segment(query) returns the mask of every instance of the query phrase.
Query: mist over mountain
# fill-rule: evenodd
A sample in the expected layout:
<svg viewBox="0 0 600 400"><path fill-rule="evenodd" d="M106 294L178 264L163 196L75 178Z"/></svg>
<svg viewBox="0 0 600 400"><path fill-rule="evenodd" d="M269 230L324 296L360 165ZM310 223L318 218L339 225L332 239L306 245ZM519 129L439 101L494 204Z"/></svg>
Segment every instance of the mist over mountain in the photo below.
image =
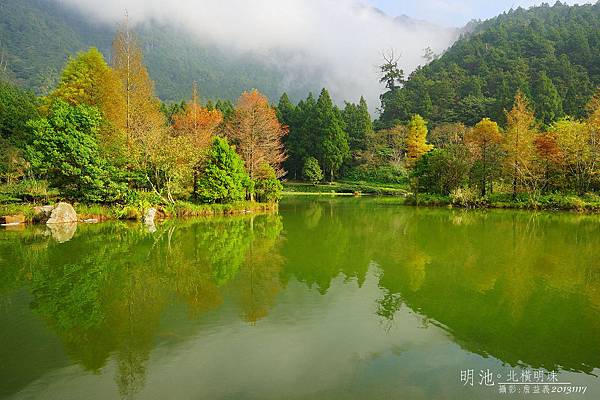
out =
<svg viewBox="0 0 600 400"><path fill-rule="evenodd" d="M322 87L328 87L336 101L349 100L355 101L364 94L373 110L379 105L378 96L383 90L379 84L377 67L381 62L383 53L391 49L401 56L400 63L407 73L424 63L423 55L425 47L431 47L435 53L441 53L459 37L460 29L441 27L404 16L396 18L352 0L335 1L297 0L284 1L264 0L249 2L234 0L219 2L177 0L166 3L158 0L138 1L23 0L19 2L0 0L0 48L7 62L7 73L18 82L42 94L54 83L68 56L92 46L98 47L109 60L111 43L117 24L123 20L126 9L145 52L145 58L161 99L175 101L189 96L191 81L197 81L205 98L237 98L242 91L254 88L261 90L273 101L285 90L294 99L304 98L309 91L317 92Z"/></svg>

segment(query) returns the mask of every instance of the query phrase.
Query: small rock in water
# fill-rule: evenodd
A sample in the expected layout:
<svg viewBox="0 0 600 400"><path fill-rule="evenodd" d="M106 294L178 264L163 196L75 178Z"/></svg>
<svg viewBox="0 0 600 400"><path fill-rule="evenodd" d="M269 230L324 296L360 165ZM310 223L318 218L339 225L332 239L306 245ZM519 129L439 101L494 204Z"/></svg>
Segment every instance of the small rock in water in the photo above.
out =
<svg viewBox="0 0 600 400"><path fill-rule="evenodd" d="M149 225L153 225L157 210L155 208L151 208L147 210L146 210L144 214L143 220L144 224Z"/></svg>
<svg viewBox="0 0 600 400"><path fill-rule="evenodd" d="M158 230L157 229L153 222L152 224L145 224L145 226L148 232L153 234L154 233Z"/></svg>
<svg viewBox="0 0 600 400"><path fill-rule="evenodd" d="M51 205L47 205L45 206L37 206L33 208L34 214L33 221L39 223L44 223L50 218L52 211L55 207Z"/></svg>
<svg viewBox="0 0 600 400"><path fill-rule="evenodd" d="M48 224L52 224L69 223L78 222L77 214L72 206L68 203L60 202L53 209L51 213L50 218L46 223Z"/></svg>
<svg viewBox="0 0 600 400"><path fill-rule="evenodd" d="M98 219L94 218L89 218L91 219L87 219L83 220L84 223L93 224L98 223L99 221Z"/></svg>

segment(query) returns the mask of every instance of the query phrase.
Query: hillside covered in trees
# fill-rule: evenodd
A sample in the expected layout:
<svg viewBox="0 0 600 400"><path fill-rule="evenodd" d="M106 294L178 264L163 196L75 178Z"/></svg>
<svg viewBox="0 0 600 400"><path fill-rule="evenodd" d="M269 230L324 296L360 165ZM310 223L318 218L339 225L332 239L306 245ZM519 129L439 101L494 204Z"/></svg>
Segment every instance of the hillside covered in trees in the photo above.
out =
<svg viewBox="0 0 600 400"><path fill-rule="evenodd" d="M38 94L45 95L57 84L62 70L69 57L94 46L104 54L109 54L117 25L100 24L58 2L47 0L0 0L0 74L22 87L31 89ZM234 101L245 89L257 88L271 99L277 99L283 90L280 86L286 72L277 66L268 65L251 54L239 55L228 54L215 46L201 41L187 32L174 27L153 22L136 25L134 30L144 51L146 65L155 82L158 96L164 101L178 101L189 96L190 82L197 81L201 87L205 98L226 98ZM300 98L312 89L298 81L290 95ZM311 80L318 80L316 76L312 76Z"/></svg>
<svg viewBox="0 0 600 400"><path fill-rule="evenodd" d="M515 93L520 89L530 101L537 119L546 126L566 115L580 118L585 115L585 105L591 98L600 82L600 4L592 5L570 6L557 2L554 6L544 5L526 10L521 8L510 11L476 26L471 33L464 36L439 58L414 72L405 80L401 70L394 68L383 78L388 90L381 96L382 103L379 127L390 127L399 121L407 121L415 114L419 114L434 125L446 122L459 122L472 126L486 116L502 124L506 122L505 111L512 108ZM388 60L391 67L395 60Z"/></svg>

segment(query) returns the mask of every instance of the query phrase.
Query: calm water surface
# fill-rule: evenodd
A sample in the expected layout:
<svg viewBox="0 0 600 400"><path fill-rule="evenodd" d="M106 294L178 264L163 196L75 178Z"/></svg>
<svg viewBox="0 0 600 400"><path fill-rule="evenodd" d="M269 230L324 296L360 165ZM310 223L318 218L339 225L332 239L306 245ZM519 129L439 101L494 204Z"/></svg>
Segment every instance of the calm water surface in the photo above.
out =
<svg viewBox="0 0 600 400"><path fill-rule="evenodd" d="M480 212L402 207L381 199L286 198L278 215L236 217L164 222L151 232L140 224L108 223L50 232L44 227L30 227L20 231L0 230L0 399L375 399L600 398L600 216L496 211ZM545 384L555 378L569 387L586 387L585 394L535 394L525 375L538 379L543 371Z"/></svg>

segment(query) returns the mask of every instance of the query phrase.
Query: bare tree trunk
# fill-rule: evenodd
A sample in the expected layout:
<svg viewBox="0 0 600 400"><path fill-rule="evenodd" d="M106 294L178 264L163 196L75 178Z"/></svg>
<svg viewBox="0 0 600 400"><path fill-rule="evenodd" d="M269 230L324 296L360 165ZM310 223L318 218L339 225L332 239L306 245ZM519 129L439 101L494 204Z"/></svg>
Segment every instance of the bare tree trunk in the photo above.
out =
<svg viewBox="0 0 600 400"><path fill-rule="evenodd" d="M198 172L196 168L194 168L193 177L193 199L196 200L198 199Z"/></svg>

